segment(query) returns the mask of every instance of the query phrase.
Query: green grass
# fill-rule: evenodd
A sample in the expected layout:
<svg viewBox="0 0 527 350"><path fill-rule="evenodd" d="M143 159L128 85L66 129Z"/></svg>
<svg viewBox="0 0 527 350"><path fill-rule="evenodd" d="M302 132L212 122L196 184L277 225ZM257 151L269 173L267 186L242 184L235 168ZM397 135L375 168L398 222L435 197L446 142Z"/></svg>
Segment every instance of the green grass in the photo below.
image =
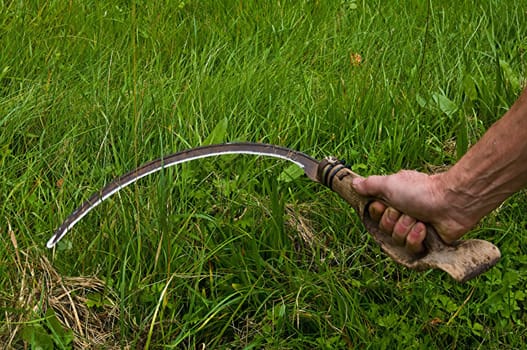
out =
<svg viewBox="0 0 527 350"><path fill-rule="evenodd" d="M520 348L526 341L525 323L526 195L519 192L477 227L471 235L490 240L501 247L503 258L493 270L461 286L439 271L416 273L396 265L385 256L365 232L352 210L338 196L302 177L288 183L279 177L288 165L281 161L242 156L192 162L148 177L113 197L83 219L52 252L44 247L47 239L73 209L114 177L159 156L213 141L258 141L288 146L320 158L331 154L347 160L361 174L390 173L406 167L427 171L450 165L516 100L526 73L526 5L519 1L486 1L476 5L468 1L189 1L146 2L34 1L2 1L0 11L0 342L8 348L128 347L133 348L248 348L284 349L303 348ZM354 64L353 53L362 56L361 64Z"/></svg>

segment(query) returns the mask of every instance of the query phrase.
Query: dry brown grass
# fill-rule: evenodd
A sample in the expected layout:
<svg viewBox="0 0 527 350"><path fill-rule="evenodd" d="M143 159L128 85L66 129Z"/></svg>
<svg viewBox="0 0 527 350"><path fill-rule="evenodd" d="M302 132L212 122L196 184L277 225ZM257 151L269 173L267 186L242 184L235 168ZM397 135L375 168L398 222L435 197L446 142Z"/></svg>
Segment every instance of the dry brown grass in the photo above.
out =
<svg viewBox="0 0 527 350"><path fill-rule="evenodd" d="M0 343L7 349L18 348L28 348L30 344L23 340L22 335L24 327L31 323L40 323L48 330L44 319L47 311L51 308L56 317L66 330L70 329L73 333L73 348L78 349L97 349L130 348L125 341L121 342L119 327L120 311L117 295L100 279L94 276L67 277L59 274L42 251L36 249L25 251L19 249L14 232L9 228L12 257L12 266L7 271L17 271L17 276L8 276L10 287L0 293L0 308L5 311L3 324L0 328ZM89 301L98 296L104 300L94 303Z"/></svg>

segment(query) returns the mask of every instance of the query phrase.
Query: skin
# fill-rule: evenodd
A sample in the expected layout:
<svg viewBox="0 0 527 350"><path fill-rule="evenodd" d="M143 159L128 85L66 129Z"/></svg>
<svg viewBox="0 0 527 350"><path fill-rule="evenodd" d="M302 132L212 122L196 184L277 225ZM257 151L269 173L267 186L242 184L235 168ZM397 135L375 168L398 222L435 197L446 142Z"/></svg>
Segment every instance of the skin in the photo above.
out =
<svg viewBox="0 0 527 350"><path fill-rule="evenodd" d="M433 225L440 236L447 244L460 238L484 217L496 208L512 194L527 186L527 87L514 104L453 167L446 172L430 175L414 171L404 170L388 176L371 176L367 178L355 179L353 185L357 192L366 196L372 196L382 199L387 205L377 201L370 205L369 210L371 217L379 222L381 229L410 251L417 253L423 250L423 241L426 235L425 222Z"/></svg>

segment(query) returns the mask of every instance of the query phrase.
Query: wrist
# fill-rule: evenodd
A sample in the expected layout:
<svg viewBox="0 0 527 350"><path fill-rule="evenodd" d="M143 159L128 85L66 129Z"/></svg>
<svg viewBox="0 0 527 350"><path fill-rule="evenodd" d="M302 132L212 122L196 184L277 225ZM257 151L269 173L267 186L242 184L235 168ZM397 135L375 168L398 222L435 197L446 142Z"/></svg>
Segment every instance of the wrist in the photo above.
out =
<svg viewBox="0 0 527 350"><path fill-rule="evenodd" d="M457 174L454 168L450 168L448 171L432 175L432 185L434 190L437 210L434 214L435 218L435 226L438 231L445 242L450 243L458 239L462 236L478 223L489 211L485 206L479 195L471 191L470 180L465 174Z"/></svg>
<svg viewBox="0 0 527 350"><path fill-rule="evenodd" d="M433 175L438 200L441 204L442 212L437 214L444 218L452 219L461 224L467 230L475 225L494 208L488 208L488 203L481 196L481 192L475 191L472 186L473 180L469 178L470 171L458 171L458 167L454 166L445 172Z"/></svg>

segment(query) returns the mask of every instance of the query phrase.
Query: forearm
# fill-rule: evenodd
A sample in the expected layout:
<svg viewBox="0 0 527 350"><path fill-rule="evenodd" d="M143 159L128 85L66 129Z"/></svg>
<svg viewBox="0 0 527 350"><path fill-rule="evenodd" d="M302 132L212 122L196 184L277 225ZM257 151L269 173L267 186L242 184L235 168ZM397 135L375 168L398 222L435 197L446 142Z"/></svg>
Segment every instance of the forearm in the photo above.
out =
<svg viewBox="0 0 527 350"><path fill-rule="evenodd" d="M478 216L478 220L501 204L505 199L527 185L527 89L525 89L520 97L505 115L491 127L477 143L448 171L442 175L447 190L446 199L450 200L468 215Z"/></svg>

